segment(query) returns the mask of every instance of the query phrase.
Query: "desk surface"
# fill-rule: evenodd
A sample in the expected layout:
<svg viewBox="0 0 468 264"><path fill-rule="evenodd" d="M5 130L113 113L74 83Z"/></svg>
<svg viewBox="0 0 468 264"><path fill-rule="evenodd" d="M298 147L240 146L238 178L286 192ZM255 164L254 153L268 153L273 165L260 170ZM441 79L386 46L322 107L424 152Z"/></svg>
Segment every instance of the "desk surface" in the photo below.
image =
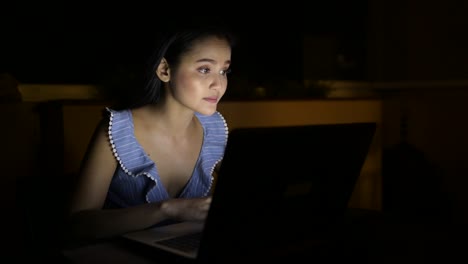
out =
<svg viewBox="0 0 468 264"><path fill-rule="evenodd" d="M360 212L351 216L348 220L342 237L331 244L324 245L317 247L318 244L305 241L302 245L297 245L281 252L277 250L268 253L258 254L258 258L264 261L285 259L285 263L294 263L305 258L313 260L322 257L328 260L334 259L350 261L360 263L429 263L438 262L447 263L459 258L466 244L463 240L456 240L452 233L447 230L446 226L413 222L404 224L398 221L389 221L380 214ZM68 250L62 252L66 263L111 263L115 264L122 263L142 264L151 263L182 263L182 261L176 261L169 256L144 246L122 239L115 239ZM289 254L282 254L287 250ZM461 234L457 232L457 237Z"/></svg>

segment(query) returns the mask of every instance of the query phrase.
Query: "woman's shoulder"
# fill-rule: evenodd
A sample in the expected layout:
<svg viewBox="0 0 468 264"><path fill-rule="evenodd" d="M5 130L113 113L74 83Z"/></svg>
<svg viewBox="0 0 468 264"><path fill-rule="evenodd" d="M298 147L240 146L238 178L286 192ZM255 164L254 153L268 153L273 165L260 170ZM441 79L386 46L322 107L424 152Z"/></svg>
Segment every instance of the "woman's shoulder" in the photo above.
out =
<svg viewBox="0 0 468 264"><path fill-rule="evenodd" d="M110 107L106 107L101 111L103 121L108 123L109 127L113 126L113 124L117 122L120 123L125 123L132 122L131 117L131 111L128 109L115 109Z"/></svg>
<svg viewBox="0 0 468 264"><path fill-rule="evenodd" d="M109 107L105 107L102 113L103 117L101 122L106 125L106 129L112 144L121 142L128 139L128 135L131 135L133 132L133 123L131 115L131 111L126 109L122 110L117 110Z"/></svg>
<svg viewBox="0 0 468 264"><path fill-rule="evenodd" d="M111 107L104 107L104 109L102 111L103 116L108 117L106 116L117 115L121 115L126 114L131 111L128 109L118 109Z"/></svg>

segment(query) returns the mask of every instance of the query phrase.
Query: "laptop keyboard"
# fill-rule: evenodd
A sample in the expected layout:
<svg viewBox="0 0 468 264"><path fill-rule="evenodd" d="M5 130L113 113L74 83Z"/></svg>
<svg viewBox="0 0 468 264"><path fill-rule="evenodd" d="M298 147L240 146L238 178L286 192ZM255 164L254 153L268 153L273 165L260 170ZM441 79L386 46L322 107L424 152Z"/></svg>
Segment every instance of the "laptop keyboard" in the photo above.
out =
<svg viewBox="0 0 468 264"><path fill-rule="evenodd" d="M194 233L181 236L168 239L160 241L155 242L163 245L170 247L178 249L184 251L190 251L197 250L199 246L202 234L202 232L196 232L198 233Z"/></svg>

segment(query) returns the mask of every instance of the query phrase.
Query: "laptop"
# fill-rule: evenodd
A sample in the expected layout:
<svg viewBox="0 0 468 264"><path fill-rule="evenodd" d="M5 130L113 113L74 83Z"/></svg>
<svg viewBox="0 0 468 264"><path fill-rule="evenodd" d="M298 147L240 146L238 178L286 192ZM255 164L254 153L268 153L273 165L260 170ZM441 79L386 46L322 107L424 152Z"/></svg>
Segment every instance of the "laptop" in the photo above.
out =
<svg viewBox="0 0 468 264"><path fill-rule="evenodd" d="M257 254L264 251L286 248L305 240L317 240L326 239L335 225L343 219L347 209L349 201L373 140L376 128L376 122L360 123L327 124L292 126L254 127L237 128L230 131L223 161L221 165L207 218L204 222L182 222L165 225L125 234L124 238L179 256L184 259L210 262L225 263L227 259ZM193 239L181 243L177 242L180 236Z"/></svg>

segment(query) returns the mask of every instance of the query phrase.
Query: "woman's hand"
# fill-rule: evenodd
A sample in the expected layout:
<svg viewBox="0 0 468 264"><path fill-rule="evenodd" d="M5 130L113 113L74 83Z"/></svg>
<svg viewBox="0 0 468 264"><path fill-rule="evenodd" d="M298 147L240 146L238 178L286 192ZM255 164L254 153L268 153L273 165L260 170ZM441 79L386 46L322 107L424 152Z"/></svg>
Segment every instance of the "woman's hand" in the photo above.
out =
<svg viewBox="0 0 468 264"><path fill-rule="evenodd" d="M211 197L205 197L201 198L182 198L172 199L162 202L160 209L165 214L170 218L182 221L205 221L206 217L211 204Z"/></svg>

